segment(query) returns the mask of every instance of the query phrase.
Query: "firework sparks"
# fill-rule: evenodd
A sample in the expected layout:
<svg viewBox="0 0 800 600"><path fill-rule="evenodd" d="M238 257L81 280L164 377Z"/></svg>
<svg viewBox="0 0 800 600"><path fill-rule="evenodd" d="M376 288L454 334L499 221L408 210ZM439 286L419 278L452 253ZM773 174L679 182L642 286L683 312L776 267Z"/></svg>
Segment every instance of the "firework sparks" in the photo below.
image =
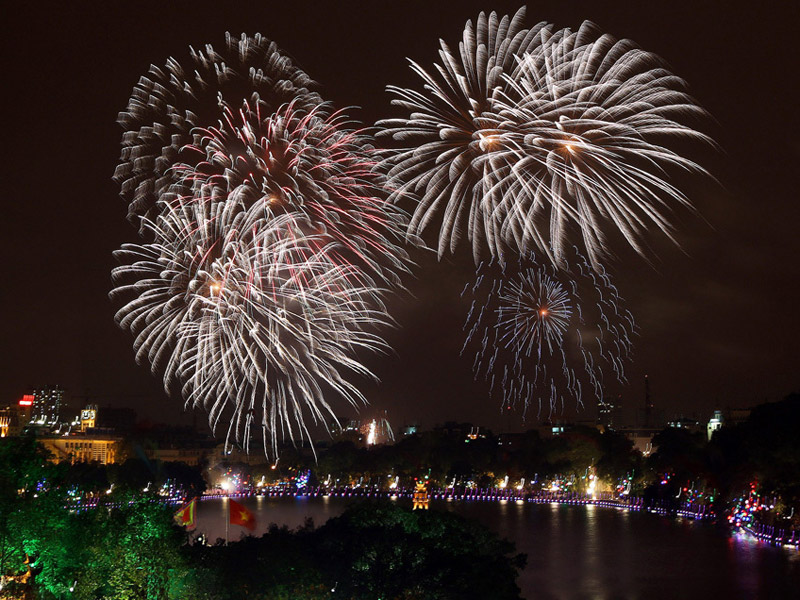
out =
<svg viewBox="0 0 800 600"><path fill-rule="evenodd" d="M125 302L116 315L118 325L134 333L137 361L150 363L153 372L164 374L165 388L182 393L188 405L207 409L214 429L224 417L229 421L228 432L247 448L253 424L261 427L275 452L279 433L291 437L307 435L305 416L322 423L334 416L324 390L333 390L353 404L365 400L344 375L372 376L353 356L358 347L380 352L386 346L374 332L375 326L390 322L381 300L383 290L354 265L332 263L323 236L308 236L298 231L298 220L287 214L274 219L270 230L260 232L257 238L241 240L230 232L216 212L208 215L209 205L199 204L180 213L169 213L148 226L156 242L126 245L116 255L123 264L115 269L113 298ZM195 213L192 221L187 212Z"/></svg>
<svg viewBox="0 0 800 600"><path fill-rule="evenodd" d="M265 452L276 451L279 437L308 437L307 418L324 425L335 415L328 399L331 391L353 404L366 402L348 376L373 376L355 357L358 350L381 351L386 347L375 328L391 323L382 299L389 289L398 287L409 260L399 245L405 225L403 214L385 200L368 135L301 86L309 81L261 37L245 38L234 44L228 36L228 50L237 49L235 67L219 67L221 59L210 47L192 57L206 69L183 86L174 81L179 69L172 61L169 80L175 91L196 84L207 91L210 71L221 88L238 78L257 90L248 97L218 93L205 123L191 110L192 118L175 124L174 116L184 110L149 97L143 106L141 80L121 122L135 127L123 136L122 161L116 175L145 242L126 245L116 254L121 264L114 272L113 298L123 303L117 314L118 325L134 334L137 361L149 363L154 373L163 373L165 389L181 393L189 406L206 408L213 429L226 420L229 434L247 449L256 426L262 429ZM150 112L177 128L155 160L151 141L137 125ZM272 69L243 72L243 65L255 57Z"/></svg>
<svg viewBox="0 0 800 600"><path fill-rule="evenodd" d="M386 154L394 202L408 196L419 198L408 230L417 234L439 220L438 254L454 250L464 235L471 241L477 262L485 246L493 257L501 257L506 247L520 252L539 251L560 267L566 263L565 248L578 237L589 260L596 268L607 253L605 227L618 232L639 254L646 254L643 236L652 225L674 240L669 217L675 207L693 208L688 198L669 181L674 171L708 174L701 166L664 145L679 138L710 143L710 139L681 121L706 115L685 92L685 82L670 73L655 55L638 49L632 42L598 34L593 24L585 23L575 32L541 23L530 29L523 28L524 12L521 8L512 18L481 14L474 25L468 22L457 54L442 41L439 64L430 72L412 62L412 68L424 82L424 92L394 87L387 88L397 97L392 103L409 113L409 117L384 120L385 134L407 147Z"/></svg>
<svg viewBox="0 0 800 600"><path fill-rule="evenodd" d="M580 403L587 392L601 399L604 383L610 376L621 382L625 381L624 365L630 359L635 325L632 315L625 309L616 289L602 267L598 271L577 253L567 271L539 265L532 254L512 265L488 261L479 265L475 285L465 287L463 296L473 298L465 325L467 335L462 353L472 349L475 353L473 368L476 376L485 378L493 395L500 394L505 405L522 404L526 407L536 401L540 407L544 399L552 411L569 398Z"/></svg>
<svg viewBox="0 0 800 600"><path fill-rule="evenodd" d="M177 180L172 166L187 159L185 155L202 129L216 124L220 116L220 106L240 107L246 101L267 106L272 111L291 101L314 105L320 102L319 95L309 90L315 83L287 57L280 52L276 44L259 35L235 37L227 33L223 49L217 50L209 44L199 51L191 47L187 68L174 58L170 58L163 67L152 65L147 75L140 78L133 91L125 110L119 114L118 121L125 131L122 140L122 153L113 178L121 185L121 195L129 204L129 220L138 226L141 216L153 217L161 211L157 205L170 197L183 195L185 191Z"/></svg>

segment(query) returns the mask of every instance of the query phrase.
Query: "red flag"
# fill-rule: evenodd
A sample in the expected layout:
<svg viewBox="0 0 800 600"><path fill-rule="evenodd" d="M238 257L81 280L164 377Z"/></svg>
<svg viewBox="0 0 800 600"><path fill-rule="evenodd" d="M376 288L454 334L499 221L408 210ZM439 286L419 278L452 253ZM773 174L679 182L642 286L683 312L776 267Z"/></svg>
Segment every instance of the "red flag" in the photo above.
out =
<svg viewBox="0 0 800 600"><path fill-rule="evenodd" d="M243 526L251 531L254 531L256 526L256 520L252 512L247 509L237 502L229 499L229 504L230 524Z"/></svg>
<svg viewBox="0 0 800 600"><path fill-rule="evenodd" d="M194 529L196 525L195 513L196 507L196 498L193 498L191 501L185 504L175 513L174 518L179 525L184 526L189 530Z"/></svg>

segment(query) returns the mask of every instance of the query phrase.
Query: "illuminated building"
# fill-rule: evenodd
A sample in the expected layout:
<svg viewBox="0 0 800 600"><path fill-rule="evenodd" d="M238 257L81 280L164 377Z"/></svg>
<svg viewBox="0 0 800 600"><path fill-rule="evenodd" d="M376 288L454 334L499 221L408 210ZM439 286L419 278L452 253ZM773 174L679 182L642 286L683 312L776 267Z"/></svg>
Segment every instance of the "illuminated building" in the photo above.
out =
<svg viewBox="0 0 800 600"><path fill-rule="evenodd" d="M634 450L640 452L643 456L647 456L654 450L652 442L653 438L660 430L653 428L622 428L616 431L621 433L633 443Z"/></svg>
<svg viewBox="0 0 800 600"><path fill-rule="evenodd" d="M603 397L598 399L598 425L601 425L605 429L614 429L614 417L616 412L621 406L621 396L614 397L612 396Z"/></svg>
<svg viewBox="0 0 800 600"><path fill-rule="evenodd" d="M30 423L33 409L34 399L33 395L25 395L15 404L0 411L0 437L15 437L21 435L24 427Z"/></svg>
<svg viewBox="0 0 800 600"><path fill-rule="evenodd" d="M412 498L413 503L412 510L422 509L427 510L429 509L430 497L427 490L427 480L423 480L421 481L417 481Z"/></svg>
<svg viewBox="0 0 800 600"><path fill-rule="evenodd" d="M672 428L683 429L692 432L700 431L700 423L694 419L683 417L668 422L667 426Z"/></svg>
<svg viewBox="0 0 800 600"><path fill-rule="evenodd" d="M122 438L106 434L77 434L68 436L45 436L38 439L47 450L51 452L51 460L56 463L66 461L71 463L84 462L98 462L105 465L115 463L117 458L118 445Z"/></svg>
<svg viewBox="0 0 800 600"><path fill-rule="evenodd" d="M419 426L411 424L413 425L407 425L403 426L401 431L403 437L414 435L418 432L418 427Z"/></svg>
<svg viewBox="0 0 800 600"><path fill-rule="evenodd" d="M89 428L93 428L96 426L97 410L97 405L88 405L80 412L80 429L83 433Z"/></svg>
<svg viewBox="0 0 800 600"><path fill-rule="evenodd" d="M712 437L714 432L722 428L723 424L723 420L722 411L716 410L707 425L707 432L708 440L710 441Z"/></svg>
<svg viewBox="0 0 800 600"><path fill-rule="evenodd" d="M56 386L49 386L49 385L37 389L33 391L33 412L31 420L31 424L44 425L54 425L58 423L61 409L63 404L64 390Z"/></svg>

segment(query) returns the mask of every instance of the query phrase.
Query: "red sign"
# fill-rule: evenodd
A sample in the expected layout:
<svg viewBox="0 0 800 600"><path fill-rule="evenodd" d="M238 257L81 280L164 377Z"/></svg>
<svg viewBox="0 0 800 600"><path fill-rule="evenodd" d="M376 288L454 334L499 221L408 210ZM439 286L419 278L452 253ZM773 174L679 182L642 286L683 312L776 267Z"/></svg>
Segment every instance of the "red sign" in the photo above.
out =
<svg viewBox="0 0 800 600"><path fill-rule="evenodd" d="M19 405L22 406L31 406L33 405L34 397L33 395L24 395L22 399L19 401Z"/></svg>

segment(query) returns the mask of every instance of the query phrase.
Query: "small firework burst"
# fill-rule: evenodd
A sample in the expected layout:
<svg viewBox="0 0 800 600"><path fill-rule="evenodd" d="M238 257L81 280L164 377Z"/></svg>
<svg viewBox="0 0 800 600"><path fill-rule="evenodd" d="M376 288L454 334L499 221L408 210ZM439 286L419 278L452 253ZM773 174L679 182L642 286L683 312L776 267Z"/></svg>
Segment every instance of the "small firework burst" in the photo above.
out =
<svg viewBox="0 0 800 600"><path fill-rule="evenodd" d="M635 323L603 267L598 271L576 252L567 270L558 270L548 264L541 265L531 253L513 264L488 261L479 265L474 285L465 287L463 295L471 299L471 305L465 324L466 338L462 352L475 352L473 367L476 376L487 380L492 396L500 396L504 405L548 405L551 411L571 398L580 404L587 393L602 399L603 389L610 377L619 382L625 382L625 364L630 360Z"/></svg>

